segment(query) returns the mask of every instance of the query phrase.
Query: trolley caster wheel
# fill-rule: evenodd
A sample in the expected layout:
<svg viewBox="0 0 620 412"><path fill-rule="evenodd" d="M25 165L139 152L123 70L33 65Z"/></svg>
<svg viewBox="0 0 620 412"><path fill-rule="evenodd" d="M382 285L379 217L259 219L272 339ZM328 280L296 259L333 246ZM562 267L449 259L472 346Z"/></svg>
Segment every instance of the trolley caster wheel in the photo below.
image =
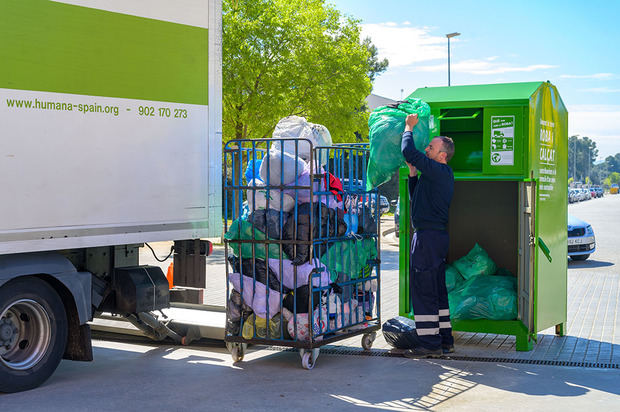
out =
<svg viewBox="0 0 620 412"><path fill-rule="evenodd" d="M319 350L318 348L316 349L308 350L304 349L300 349L300 354L303 368L309 370L313 369L319 354Z"/></svg>
<svg viewBox="0 0 620 412"><path fill-rule="evenodd" d="M361 342L363 349L367 351L371 350L373 344L376 338L376 332L371 332L373 333L364 334Z"/></svg>
<svg viewBox="0 0 620 412"><path fill-rule="evenodd" d="M244 359L245 350L247 347L247 345L242 343L231 342L227 342L226 345L227 348L231 354L234 363L235 362L240 362Z"/></svg>

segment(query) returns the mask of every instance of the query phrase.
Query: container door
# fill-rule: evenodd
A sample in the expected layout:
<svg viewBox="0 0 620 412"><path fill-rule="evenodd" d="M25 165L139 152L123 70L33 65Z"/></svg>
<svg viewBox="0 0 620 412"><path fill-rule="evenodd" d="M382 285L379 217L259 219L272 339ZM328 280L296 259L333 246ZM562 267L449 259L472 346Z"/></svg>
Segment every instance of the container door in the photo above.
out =
<svg viewBox="0 0 620 412"><path fill-rule="evenodd" d="M534 322L533 309L534 301L535 245L536 247L534 235L535 231L535 194L536 196L535 182L521 182L519 185L519 203L520 207L519 238L518 290L519 294L518 314L520 319L527 328L530 333L534 333Z"/></svg>
<svg viewBox="0 0 620 412"><path fill-rule="evenodd" d="M532 96L530 106L530 159L532 167L532 177L536 179L535 218L536 267L535 282L535 327L537 332L566 322L567 314L567 140L567 114L554 86L544 83Z"/></svg>

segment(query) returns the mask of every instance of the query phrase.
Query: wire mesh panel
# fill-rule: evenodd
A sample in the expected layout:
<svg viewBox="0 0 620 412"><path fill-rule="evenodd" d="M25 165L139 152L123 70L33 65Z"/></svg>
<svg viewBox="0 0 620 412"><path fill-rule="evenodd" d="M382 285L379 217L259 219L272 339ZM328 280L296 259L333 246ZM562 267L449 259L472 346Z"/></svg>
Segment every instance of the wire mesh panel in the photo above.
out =
<svg viewBox="0 0 620 412"><path fill-rule="evenodd" d="M372 344L371 333L380 327L379 304L380 257L379 252L379 197L376 189L366 191L367 146L356 144L314 147L310 140L300 139L229 140L224 149L224 193L227 294L227 317L226 342L259 343L313 349L330 342L357 334L365 334L367 347Z"/></svg>

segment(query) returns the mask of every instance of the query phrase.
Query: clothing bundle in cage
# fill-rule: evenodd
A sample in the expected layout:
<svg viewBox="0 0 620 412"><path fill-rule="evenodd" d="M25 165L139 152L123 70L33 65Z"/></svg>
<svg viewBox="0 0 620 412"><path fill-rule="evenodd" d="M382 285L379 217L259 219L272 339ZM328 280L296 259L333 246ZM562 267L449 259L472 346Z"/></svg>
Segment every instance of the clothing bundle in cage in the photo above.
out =
<svg viewBox="0 0 620 412"><path fill-rule="evenodd" d="M272 139L236 141L234 148L224 152L231 155L232 183L225 185L233 206L226 204L225 211L231 209L224 238L232 253L228 255L227 279L229 285L226 332L228 336L241 336L244 340L262 339L295 342L313 342L365 328L369 322L379 319L376 298L378 283L378 216L373 216L370 199L377 192L367 192L364 181L366 157L352 160L353 150L363 151L358 147L333 146L328 130L320 125L312 125L303 118L293 116L280 120ZM344 174L359 184L343 184ZM343 167L345 161L349 162L349 167Z"/></svg>

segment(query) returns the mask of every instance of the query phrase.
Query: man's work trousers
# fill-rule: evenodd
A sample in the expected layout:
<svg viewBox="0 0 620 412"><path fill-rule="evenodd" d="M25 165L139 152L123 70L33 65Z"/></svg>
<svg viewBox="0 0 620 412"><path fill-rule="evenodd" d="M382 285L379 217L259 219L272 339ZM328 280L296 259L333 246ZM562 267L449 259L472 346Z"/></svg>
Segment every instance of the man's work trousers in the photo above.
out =
<svg viewBox="0 0 620 412"><path fill-rule="evenodd" d="M448 297L445 279L445 260L447 256L449 241L449 236L446 231L436 230L417 230L413 235L410 260L410 299L414 314L417 334L422 345L429 349L435 349L443 345L452 345L453 341L449 310Z"/></svg>

